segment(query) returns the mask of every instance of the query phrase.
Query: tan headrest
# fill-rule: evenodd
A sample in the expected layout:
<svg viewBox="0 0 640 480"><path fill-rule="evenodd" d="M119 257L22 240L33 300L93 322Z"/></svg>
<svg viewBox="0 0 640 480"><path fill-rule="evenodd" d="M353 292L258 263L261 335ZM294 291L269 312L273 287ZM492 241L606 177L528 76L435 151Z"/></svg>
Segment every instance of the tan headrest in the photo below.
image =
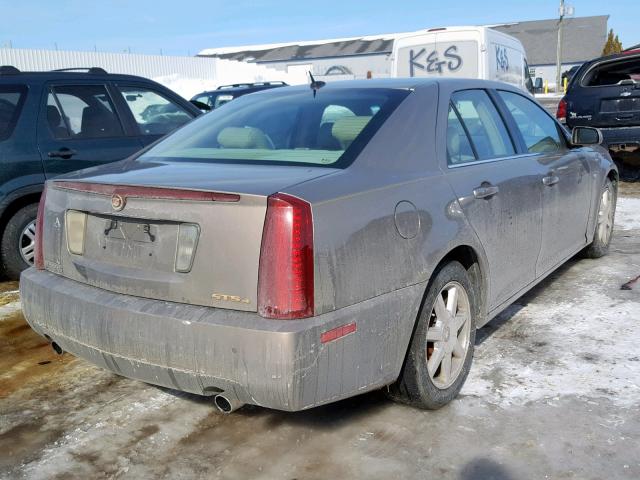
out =
<svg viewBox="0 0 640 480"><path fill-rule="evenodd" d="M372 117L370 116L350 116L346 117L343 117L336 120L332 128L332 134L341 144L343 148L348 147L351 142L360 134Z"/></svg>
<svg viewBox="0 0 640 480"><path fill-rule="evenodd" d="M225 127L218 135L217 140L220 145L225 148L252 149L269 149L273 148L270 144L264 133L259 129L251 127Z"/></svg>

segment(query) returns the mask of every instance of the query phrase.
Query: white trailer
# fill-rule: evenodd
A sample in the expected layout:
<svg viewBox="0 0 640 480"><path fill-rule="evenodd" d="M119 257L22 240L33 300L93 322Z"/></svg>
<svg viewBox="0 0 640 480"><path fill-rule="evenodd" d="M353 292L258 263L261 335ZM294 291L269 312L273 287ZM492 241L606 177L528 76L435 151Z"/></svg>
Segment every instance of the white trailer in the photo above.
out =
<svg viewBox="0 0 640 480"><path fill-rule="evenodd" d="M533 87L529 74L524 48L520 41L513 37L487 27L457 27L435 28L402 36L395 40L392 54L391 77L427 77L432 76L486 79L507 82L531 93Z"/></svg>

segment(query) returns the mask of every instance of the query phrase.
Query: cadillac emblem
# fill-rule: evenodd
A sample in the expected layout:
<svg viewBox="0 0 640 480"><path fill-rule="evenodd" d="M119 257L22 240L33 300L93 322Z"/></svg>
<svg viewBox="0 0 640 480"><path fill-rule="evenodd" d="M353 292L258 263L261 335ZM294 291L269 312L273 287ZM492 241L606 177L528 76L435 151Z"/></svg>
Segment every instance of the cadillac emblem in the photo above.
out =
<svg viewBox="0 0 640 480"><path fill-rule="evenodd" d="M114 211L120 211L124 208L126 201L125 203L125 198L118 194L114 194L111 199L111 205Z"/></svg>

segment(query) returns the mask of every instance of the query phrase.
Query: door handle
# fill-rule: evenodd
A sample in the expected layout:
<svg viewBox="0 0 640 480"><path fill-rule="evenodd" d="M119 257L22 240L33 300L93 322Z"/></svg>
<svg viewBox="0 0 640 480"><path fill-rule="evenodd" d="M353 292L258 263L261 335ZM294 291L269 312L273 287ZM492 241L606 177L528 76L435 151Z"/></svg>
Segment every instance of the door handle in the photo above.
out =
<svg viewBox="0 0 640 480"><path fill-rule="evenodd" d="M634 115L633 113L628 113L630 114L619 114L614 118L619 121L631 119L635 116Z"/></svg>
<svg viewBox="0 0 640 480"><path fill-rule="evenodd" d="M74 150L66 147L63 147L56 151L52 151L48 152L48 157L51 158L57 158L68 159L77 154L78 153Z"/></svg>
<svg viewBox="0 0 640 480"><path fill-rule="evenodd" d="M555 175L551 175L549 176L543 177L542 181L545 186L550 186L554 185L559 182L559 177Z"/></svg>
<svg viewBox="0 0 640 480"><path fill-rule="evenodd" d="M495 195L499 192L499 188L496 186L481 186L473 190L473 194L476 199L489 199Z"/></svg>

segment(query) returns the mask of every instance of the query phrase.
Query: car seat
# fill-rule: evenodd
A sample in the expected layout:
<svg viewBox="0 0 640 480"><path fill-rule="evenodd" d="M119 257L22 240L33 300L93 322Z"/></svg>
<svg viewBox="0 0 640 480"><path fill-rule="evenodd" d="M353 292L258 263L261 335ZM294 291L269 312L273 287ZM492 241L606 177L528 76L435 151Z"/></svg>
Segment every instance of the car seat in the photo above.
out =
<svg viewBox="0 0 640 480"><path fill-rule="evenodd" d="M115 136L121 134L119 124L114 114L103 107L95 105L93 106L88 106L83 109L80 136L92 138L98 137L106 137Z"/></svg>
<svg viewBox="0 0 640 480"><path fill-rule="evenodd" d="M234 149L273 149L273 146L267 137L260 129L252 127L226 127L220 131L217 138L219 145L224 148Z"/></svg>
<svg viewBox="0 0 640 480"><path fill-rule="evenodd" d="M69 135L67 128L62 123L62 118L59 111L57 107L53 105L47 105L47 119L49 127L51 132L55 138L67 138Z"/></svg>
<svg viewBox="0 0 640 480"><path fill-rule="evenodd" d="M348 148L353 141L363 130L371 119L371 116L350 116L337 119L332 128L332 134L338 141L343 150L344 149Z"/></svg>

